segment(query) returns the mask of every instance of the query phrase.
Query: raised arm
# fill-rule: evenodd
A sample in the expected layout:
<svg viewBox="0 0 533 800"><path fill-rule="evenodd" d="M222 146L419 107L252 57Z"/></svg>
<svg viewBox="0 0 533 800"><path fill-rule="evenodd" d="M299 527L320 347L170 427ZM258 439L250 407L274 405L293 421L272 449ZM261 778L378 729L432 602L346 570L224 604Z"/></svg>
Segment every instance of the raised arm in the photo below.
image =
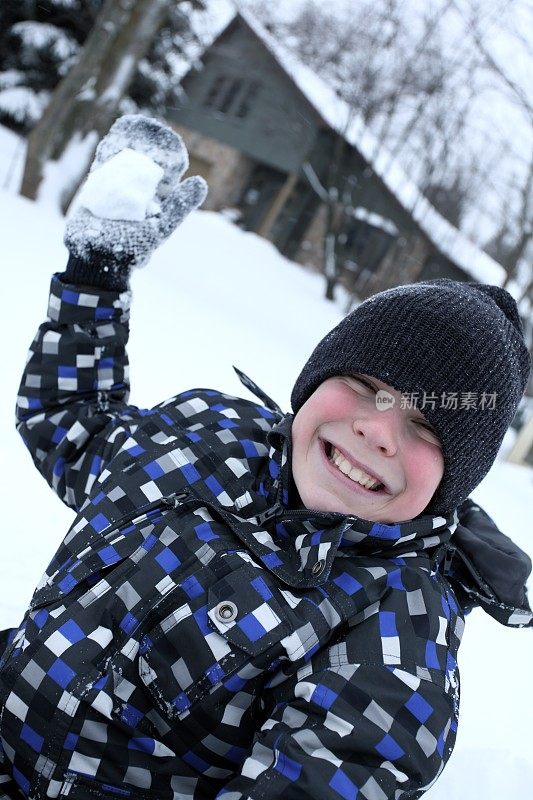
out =
<svg viewBox="0 0 533 800"><path fill-rule="evenodd" d="M119 119L99 145L86 186L81 195L82 204L67 223L65 241L71 255L65 272L52 280L47 322L41 325L32 344L20 387L17 405L17 427L40 472L67 505L79 509L105 465L121 447L125 447L143 412L127 404L129 392L127 352L131 269L146 265L153 251L206 196L206 184L200 177L179 181L189 162L181 137L158 121L133 114ZM142 209L149 175L158 181L154 198Z"/></svg>

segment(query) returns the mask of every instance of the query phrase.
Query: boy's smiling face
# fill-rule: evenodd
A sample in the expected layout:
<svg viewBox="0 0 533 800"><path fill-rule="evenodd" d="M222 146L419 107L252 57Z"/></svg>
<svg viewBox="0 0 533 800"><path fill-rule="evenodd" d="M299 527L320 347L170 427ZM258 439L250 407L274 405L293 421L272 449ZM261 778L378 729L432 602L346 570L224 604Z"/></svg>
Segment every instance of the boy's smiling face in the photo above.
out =
<svg viewBox="0 0 533 800"><path fill-rule="evenodd" d="M368 520L392 524L414 518L424 510L438 486L444 471L444 463L439 440L420 410L400 408L400 392L368 374L352 377L337 376L324 381L301 407L294 418L292 429L292 472L302 502L307 508L355 515ZM376 393L380 390L387 392L395 399L383 407L376 402ZM369 475L380 481L376 491L361 485L364 480L370 487Z"/></svg>

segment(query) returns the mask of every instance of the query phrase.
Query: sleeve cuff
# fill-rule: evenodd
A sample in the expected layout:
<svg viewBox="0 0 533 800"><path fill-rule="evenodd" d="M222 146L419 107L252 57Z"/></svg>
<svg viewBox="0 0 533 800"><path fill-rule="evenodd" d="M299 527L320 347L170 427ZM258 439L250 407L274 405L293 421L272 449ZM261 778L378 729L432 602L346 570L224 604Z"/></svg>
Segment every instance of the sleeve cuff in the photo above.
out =
<svg viewBox="0 0 533 800"><path fill-rule="evenodd" d="M129 269L121 268L118 263L106 264L104 260L93 255L88 261L70 253L64 276L65 282L77 285L89 286L109 290L122 292L128 289Z"/></svg>
<svg viewBox="0 0 533 800"><path fill-rule="evenodd" d="M109 321L128 323L131 301L131 290L119 291L71 283L66 280L66 273L58 273L53 275L51 283L48 311L48 316L51 321L66 324Z"/></svg>

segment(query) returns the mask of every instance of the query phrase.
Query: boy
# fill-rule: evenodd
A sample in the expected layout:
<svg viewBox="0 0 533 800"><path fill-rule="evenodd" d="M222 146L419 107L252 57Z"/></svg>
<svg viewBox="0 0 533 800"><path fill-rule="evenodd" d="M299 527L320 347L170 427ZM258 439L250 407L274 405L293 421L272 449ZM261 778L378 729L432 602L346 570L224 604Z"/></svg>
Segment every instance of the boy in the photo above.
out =
<svg viewBox="0 0 533 800"><path fill-rule="evenodd" d="M295 384L291 400L296 415L285 414L244 375L243 380L261 402L238 399L210 390L190 390L148 411L127 405L127 332L129 270L146 262L153 250L205 196L199 178L178 183L188 163L181 139L156 121L134 116L119 119L97 149L95 170L127 147L149 155L163 170L156 213L138 222L97 218L81 207L67 224L66 242L71 254L65 274L53 278L48 319L36 336L22 382L18 410L19 428L36 464L58 495L79 514L36 591L21 627L7 633L0 671L0 736L5 797L32 797L167 799L364 798L418 798L440 773L454 746L458 709L457 653L465 612L477 603L506 625L530 625L532 616L523 588L529 561L467 497L490 467L526 385L530 365L513 299L499 288L435 280L374 295L346 318L317 346ZM440 407L440 395L456 389L497 396L494 409ZM402 402L401 393L427 392L425 412Z"/></svg>

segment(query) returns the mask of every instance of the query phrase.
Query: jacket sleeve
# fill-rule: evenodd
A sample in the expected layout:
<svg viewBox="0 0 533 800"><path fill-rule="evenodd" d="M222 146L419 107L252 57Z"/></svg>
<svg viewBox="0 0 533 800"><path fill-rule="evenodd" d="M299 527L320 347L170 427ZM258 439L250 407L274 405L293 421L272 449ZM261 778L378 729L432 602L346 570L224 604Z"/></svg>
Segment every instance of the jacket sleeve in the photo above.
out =
<svg viewBox="0 0 533 800"><path fill-rule="evenodd" d="M286 702L279 704L261 730L239 776L233 779L217 796L224 800L272 800L281 797L288 800L394 800L419 798L439 775L453 748L457 728L456 687L444 687L433 681L417 677L416 672L381 664L345 664L306 676L304 667Z"/></svg>
<svg viewBox="0 0 533 800"><path fill-rule="evenodd" d="M20 386L16 409L17 427L38 469L58 495L66 504L78 510L88 495L95 480L121 446L128 447L128 439L143 414L136 407L127 405L129 392L128 375L127 345L130 294L65 284L56 274L52 280L47 321L40 326L32 343Z"/></svg>

